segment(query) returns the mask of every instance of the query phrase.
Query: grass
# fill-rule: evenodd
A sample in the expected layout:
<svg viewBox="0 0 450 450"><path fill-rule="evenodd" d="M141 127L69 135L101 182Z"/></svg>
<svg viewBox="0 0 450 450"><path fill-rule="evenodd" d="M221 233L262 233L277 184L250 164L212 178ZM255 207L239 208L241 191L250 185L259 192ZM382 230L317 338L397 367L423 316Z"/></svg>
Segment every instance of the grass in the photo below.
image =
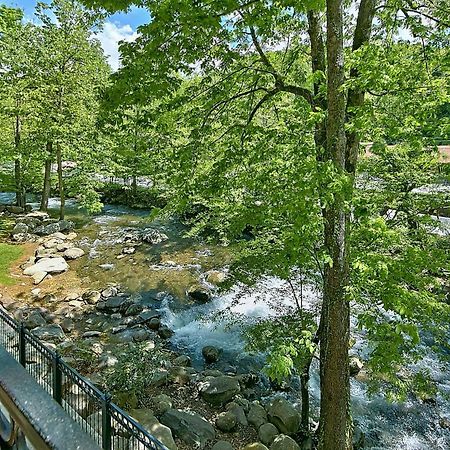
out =
<svg viewBox="0 0 450 450"><path fill-rule="evenodd" d="M0 285L11 285L15 283L15 281L10 275L10 268L13 263L23 254L23 249L19 246L2 243L0 243Z"/></svg>

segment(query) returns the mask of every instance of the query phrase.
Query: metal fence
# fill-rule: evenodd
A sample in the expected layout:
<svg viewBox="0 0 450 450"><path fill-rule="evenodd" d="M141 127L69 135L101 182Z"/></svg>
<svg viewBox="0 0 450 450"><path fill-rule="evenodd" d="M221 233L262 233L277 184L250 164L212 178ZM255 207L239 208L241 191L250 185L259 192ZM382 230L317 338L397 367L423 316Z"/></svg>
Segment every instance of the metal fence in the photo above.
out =
<svg viewBox="0 0 450 450"><path fill-rule="evenodd" d="M14 357L81 427L84 431L92 437L103 450L168 450L167 447L150 434L131 417L111 401L110 395L102 392L62 360L58 353L51 350L42 343L20 323L14 320L0 306L0 344Z"/></svg>

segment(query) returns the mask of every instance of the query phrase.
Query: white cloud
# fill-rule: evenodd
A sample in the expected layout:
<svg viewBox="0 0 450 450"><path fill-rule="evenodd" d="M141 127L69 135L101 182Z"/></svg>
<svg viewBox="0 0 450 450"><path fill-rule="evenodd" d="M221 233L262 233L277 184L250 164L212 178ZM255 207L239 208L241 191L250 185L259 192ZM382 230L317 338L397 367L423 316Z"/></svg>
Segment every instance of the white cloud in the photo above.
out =
<svg viewBox="0 0 450 450"><path fill-rule="evenodd" d="M104 26L101 32L96 35L96 37L100 42L103 49L113 70L116 71L120 66L119 41L133 42L138 37L138 33L132 29L131 25L118 25L115 23L109 22L105 22Z"/></svg>

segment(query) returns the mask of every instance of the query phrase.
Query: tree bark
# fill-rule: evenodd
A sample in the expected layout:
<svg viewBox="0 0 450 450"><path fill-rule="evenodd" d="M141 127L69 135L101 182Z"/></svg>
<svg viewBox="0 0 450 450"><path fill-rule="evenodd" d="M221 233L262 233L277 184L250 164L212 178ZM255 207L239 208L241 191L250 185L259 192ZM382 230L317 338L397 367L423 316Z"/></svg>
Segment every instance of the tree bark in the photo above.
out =
<svg viewBox="0 0 450 450"><path fill-rule="evenodd" d="M46 143L47 157L45 161L44 177L44 181L42 194L40 206L40 211L46 212L48 208L48 202L50 194L51 186L51 173L52 157L53 145L51 141Z"/></svg>
<svg viewBox="0 0 450 450"><path fill-rule="evenodd" d="M64 220L65 210L65 199L63 179L62 162L61 145L57 142L56 149L57 164L58 180L59 189L60 203L60 220Z"/></svg>
<svg viewBox="0 0 450 450"><path fill-rule="evenodd" d="M26 195L24 187L23 180L22 166L20 156L21 129L21 124L20 117L17 113L15 117L14 130L14 143L16 154L15 164L14 169L15 185L16 191L16 202L17 206L24 208L26 203Z"/></svg>
<svg viewBox="0 0 450 450"><path fill-rule="evenodd" d="M348 281L348 253L349 215L345 203L346 199L343 193L336 191L333 202L324 208L324 241L326 250L331 259L331 263L325 265L324 274L323 300L321 321L322 325L320 341L320 376L321 392L319 438L318 450L349 450L352 446L351 419L349 407L350 397L349 364L348 350L350 331L350 309L346 294L346 288ZM326 125L326 141L325 156L326 160L332 161L338 176L346 176L346 147L345 122L346 100L343 88L344 80L343 27L343 0L327 0L327 103L328 113Z"/></svg>

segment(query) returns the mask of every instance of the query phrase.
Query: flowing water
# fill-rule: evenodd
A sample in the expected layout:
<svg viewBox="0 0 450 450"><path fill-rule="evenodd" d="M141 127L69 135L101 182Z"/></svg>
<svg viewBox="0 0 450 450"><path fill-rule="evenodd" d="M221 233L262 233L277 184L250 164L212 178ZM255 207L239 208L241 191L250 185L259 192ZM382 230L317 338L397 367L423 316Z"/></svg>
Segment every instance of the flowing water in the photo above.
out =
<svg viewBox="0 0 450 450"><path fill-rule="evenodd" d="M160 310L163 320L175 333L171 340L173 347L191 356L197 368L202 365L201 348L206 345L215 345L223 350L222 358L225 364L233 365L239 370L260 367L263 357L246 353L242 333L244 325L256 319L276 315L286 308L293 307L294 303L289 286L281 280L273 278L262 279L253 287L235 286L227 293L215 292L211 303L198 304L189 300L185 292L190 286L199 282L206 284L204 274L210 269L226 267L231 259L230 249L206 244L185 236L185 228L174 220L148 222L149 212L120 206L106 205L100 214L90 217L71 200L67 201L67 218L77 223L80 245L88 255L75 263L76 271L94 288L100 288L115 282L137 299ZM364 382L352 379L352 403L353 413L358 425L366 435L367 448L400 450L450 450L450 429L439 423L445 418L450 425L450 401L442 394L438 395L435 403L425 403L412 397L403 403L389 403L381 396L369 397ZM132 245L125 242L128 233L150 226L164 232L170 239L158 245L140 244L133 255L118 260L123 248ZM450 365L439 362L430 349L428 356L417 365L428 369L441 392L450 396ZM307 286L304 293L304 306L312 310L318 306L319 294ZM313 409L318 406L319 383L316 366L312 374L311 384ZM363 335L355 333L357 342L354 348L362 352L367 351ZM11 200L11 194L0 194L0 204ZM50 199L50 210L56 210L59 205L57 199Z"/></svg>

